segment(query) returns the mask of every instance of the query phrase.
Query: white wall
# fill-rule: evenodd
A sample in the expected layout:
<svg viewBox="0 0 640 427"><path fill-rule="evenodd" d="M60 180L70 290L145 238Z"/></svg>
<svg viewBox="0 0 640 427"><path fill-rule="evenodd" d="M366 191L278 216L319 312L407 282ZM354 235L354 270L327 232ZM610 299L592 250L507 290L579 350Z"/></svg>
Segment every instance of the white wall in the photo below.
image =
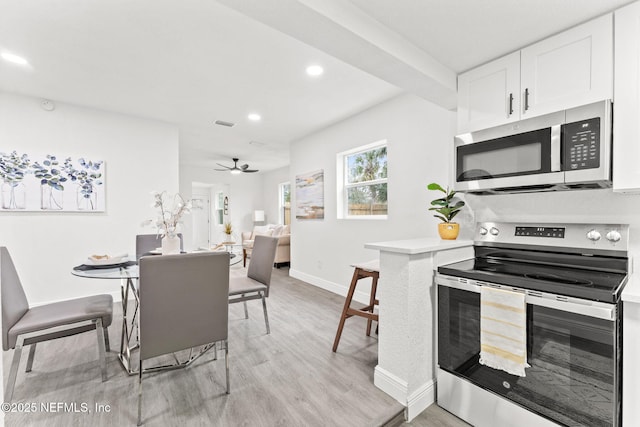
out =
<svg viewBox="0 0 640 427"><path fill-rule="evenodd" d="M265 217L266 223L271 223L275 224L280 223L279 204L279 185L290 181L289 171L290 167L284 167L267 173L263 176L262 185L262 191L263 197L262 208L265 212Z"/></svg>
<svg viewBox="0 0 640 427"><path fill-rule="evenodd" d="M212 168L207 168L188 165L180 165L180 193L187 198L192 198L192 182L220 186L228 185L229 199L229 215L227 221L231 221L233 228L233 236L239 244L240 240L240 232L245 231L251 231L253 227L253 211L257 209L263 209L262 194L262 185L263 173L258 173L233 175L228 172L216 171ZM190 216L185 216L183 224L183 233L185 241L185 249L192 249L192 224ZM214 234L212 243L219 243Z"/></svg>
<svg viewBox="0 0 640 427"><path fill-rule="evenodd" d="M295 212L295 176L323 168L325 180L324 190L325 220L292 220L291 257L291 275L335 292L345 294L353 272L352 263L377 258L378 252L364 249L363 244L370 242L437 236L437 221L427 209L434 195L425 188L432 181L447 185L449 177L449 165L452 153L451 146L454 134L455 114L412 95L404 95L381 104L326 129L293 143L291 149L290 180L292 184L292 212ZM377 141L388 140L388 193L389 213L388 220L336 219L336 153Z"/></svg>
<svg viewBox="0 0 640 427"><path fill-rule="evenodd" d="M49 112L40 108L40 99L0 92L0 152L16 150L20 153L36 154L55 154L61 157L85 158L106 161L106 213L56 212L0 212L0 244L8 247L18 270L30 303L35 304L106 292L119 294L119 281L85 279L72 276L70 272L73 266L80 264L91 254L116 254L124 252L135 255L135 234L156 232L141 226L143 220L155 217L150 191L163 190L178 191L178 130L174 125L56 102L56 110Z"/></svg>

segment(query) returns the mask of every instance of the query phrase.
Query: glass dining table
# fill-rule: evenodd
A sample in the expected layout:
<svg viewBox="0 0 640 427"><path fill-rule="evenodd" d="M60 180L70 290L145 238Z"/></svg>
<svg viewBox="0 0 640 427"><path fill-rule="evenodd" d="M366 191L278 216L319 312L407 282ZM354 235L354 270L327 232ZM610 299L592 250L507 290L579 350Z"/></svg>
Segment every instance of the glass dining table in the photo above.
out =
<svg viewBox="0 0 640 427"><path fill-rule="evenodd" d="M97 279L120 280L122 310L123 318L121 331L120 346L118 357L122 366L128 375L136 375L138 371L132 360L132 353L139 348L138 320L137 317L140 304L138 288L139 269L136 261L128 261L112 266L92 266L83 264L73 268L71 273L76 276L86 278ZM230 265L238 264L242 259L242 257L230 252Z"/></svg>

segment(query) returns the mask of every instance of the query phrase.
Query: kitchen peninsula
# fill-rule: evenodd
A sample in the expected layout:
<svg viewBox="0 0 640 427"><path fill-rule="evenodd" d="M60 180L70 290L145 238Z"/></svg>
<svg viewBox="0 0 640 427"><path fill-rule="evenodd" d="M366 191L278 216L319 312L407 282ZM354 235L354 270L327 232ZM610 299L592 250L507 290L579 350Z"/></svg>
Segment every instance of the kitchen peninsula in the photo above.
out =
<svg viewBox="0 0 640 427"><path fill-rule="evenodd" d="M379 303L380 326L378 348L378 364L375 369L374 384L405 406L405 418L410 421L435 401L435 326L435 288L433 284L433 271L439 265L466 259L473 257L472 240L443 240L436 238L415 239L370 243L365 244L366 249L380 250L380 276L377 292Z"/></svg>

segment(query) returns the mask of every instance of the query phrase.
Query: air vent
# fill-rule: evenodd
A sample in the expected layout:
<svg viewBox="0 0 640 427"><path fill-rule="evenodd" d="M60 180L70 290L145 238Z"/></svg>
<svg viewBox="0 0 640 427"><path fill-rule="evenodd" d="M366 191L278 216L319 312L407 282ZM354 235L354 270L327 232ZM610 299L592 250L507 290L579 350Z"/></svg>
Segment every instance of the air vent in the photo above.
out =
<svg viewBox="0 0 640 427"><path fill-rule="evenodd" d="M236 124L234 123L221 120L216 120L214 123L217 125L229 127L232 127Z"/></svg>
<svg viewBox="0 0 640 427"><path fill-rule="evenodd" d="M251 141L249 141L249 145L256 146L256 147L260 147L265 146L265 143L253 140Z"/></svg>

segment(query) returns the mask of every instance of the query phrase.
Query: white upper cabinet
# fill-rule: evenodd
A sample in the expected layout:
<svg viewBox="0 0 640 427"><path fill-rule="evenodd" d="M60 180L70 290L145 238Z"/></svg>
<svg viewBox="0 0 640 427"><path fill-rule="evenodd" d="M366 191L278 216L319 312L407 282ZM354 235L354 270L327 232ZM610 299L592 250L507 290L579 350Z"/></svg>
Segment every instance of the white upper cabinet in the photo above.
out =
<svg viewBox="0 0 640 427"><path fill-rule="evenodd" d="M613 15L609 14L578 26L462 74L458 75L458 133L464 133L549 113L606 99L613 98Z"/></svg>
<svg viewBox="0 0 640 427"><path fill-rule="evenodd" d="M521 50L522 119L549 113L606 99L613 98L613 15L608 14L537 43Z"/></svg>
<svg viewBox="0 0 640 427"><path fill-rule="evenodd" d="M621 192L640 192L640 168L637 163L640 156L640 1L615 11L615 86L614 94L615 104L614 109L615 119L613 125L613 190Z"/></svg>
<svg viewBox="0 0 640 427"><path fill-rule="evenodd" d="M519 119L520 104L519 100L520 80L520 52L516 52L460 75L458 79L458 131L461 133L506 123L510 121Z"/></svg>

